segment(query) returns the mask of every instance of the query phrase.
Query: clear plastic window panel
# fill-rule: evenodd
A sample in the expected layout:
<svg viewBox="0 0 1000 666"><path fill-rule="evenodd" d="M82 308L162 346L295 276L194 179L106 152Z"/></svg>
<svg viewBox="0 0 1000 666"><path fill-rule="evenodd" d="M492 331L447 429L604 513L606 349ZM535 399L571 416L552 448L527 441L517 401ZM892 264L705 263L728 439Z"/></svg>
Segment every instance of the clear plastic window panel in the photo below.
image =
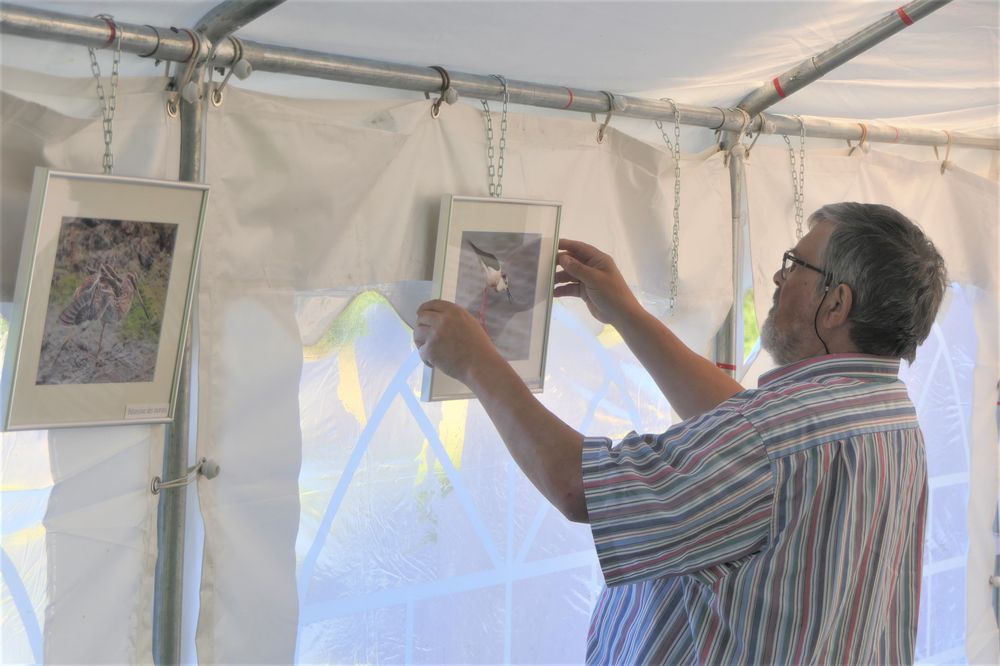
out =
<svg viewBox="0 0 1000 666"><path fill-rule="evenodd" d="M3 663L42 663L47 579L47 563L44 520L52 485L48 454L47 431L0 432L0 578L2 582L0 589L0 651ZM3 362L8 336L8 322L0 315L0 366Z"/></svg>
<svg viewBox="0 0 1000 666"><path fill-rule="evenodd" d="M967 555L968 549L967 514L970 487L970 448L973 444L970 434L973 399L973 373L975 368L978 342L973 314L973 303L984 296L974 288L952 284L949 296L928 338L920 348L913 366L902 365L900 376L906 383L924 434L928 462L929 492L928 516L925 537L918 632L915 656L920 664L966 664L965 648Z"/></svg>
<svg viewBox="0 0 1000 666"><path fill-rule="evenodd" d="M320 342L306 349L301 391L304 458L300 480L302 508L298 545L301 614L297 656L299 662L430 663L578 663L583 660L585 636L593 600L602 583L588 528L565 521L520 474L476 400L423 404L419 399L423 366L410 344L411 330L381 297L370 291L351 302ZM972 377L977 341L972 319L973 293L954 284L949 303L913 365L902 368L925 433L929 467L930 509L925 550L917 657L923 663L964 663L966 550ZM619 437L630 430L659 431L671 425L670 409L654 384L611 328L595 336L570 311L555 304L543 402L581 432Z"/></svg>
<svg viewBox="0 0 1000 666"><path fill-rule="evenodd" d="M591 608L602 581L588 526L568 522L522 477L477 401L420 402L423 366L411 343L411 330L383 298L370 291L352 301L320 342L306 349L300 393L304 452L300 484L302 512L298 538L300 619L297 654L298 662L475 664L480 663L582 663ZM630 430L661 429L670 424L669 408L653 382L610 328L595 336L568 311L556 304L551 328L545 390L540 399L581 432L622 436Z"/></svg>

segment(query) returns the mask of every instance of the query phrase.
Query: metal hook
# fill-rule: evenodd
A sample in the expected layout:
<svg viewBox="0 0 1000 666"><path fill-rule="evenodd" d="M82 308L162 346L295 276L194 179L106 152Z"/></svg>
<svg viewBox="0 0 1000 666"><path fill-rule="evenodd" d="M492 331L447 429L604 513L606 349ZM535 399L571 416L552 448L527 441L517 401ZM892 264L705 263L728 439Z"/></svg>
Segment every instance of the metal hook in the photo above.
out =
<svg viewBox="0 0 1000 666"><path fill-rule="evenodd" d="M765 127L765 120L762 115L758 114L757 117L759 119L760 123L757 134L755 135L750 144L746 147L745 158L749 159L751 150L754 146L760 137L764 133ZM751 123L752 126L752 120Z"/></svg>
<svg viewBox="0 0 1000 666"><path fill-rule="evenodd" d="M861 137L857 146L852 146L848 139L848 144L850 148L848 156L852 156L855 150L860 148L863 152L867 153L867 148L865 145L868 134L867 124L858 122L857 124L861 127Z"/></svg>
<svg viewBox="0 0 1000 666"><path fill-rule="evenodd" d="M747 111L740 107L735 107L735 110L741 114L742 118L741 127L737 133L732 145L725 154L723 160L724 166L728 166L729 160L733 153L737 147L743 147L742 141L742 137L746 131L751 122L751 117ZM746 154L746 150L744 147L744 155Z"/></svg>
<svg viewBox="0 0 1000 666"><path fill-rule="evenodd" d="M154 56L159 49L161 44L161 37L159 32L156 26L145 24L145 27L152 29L156 37L156 43L153 49L149 53L141 55L138 57L146 58Z"/></svg>
<svg viewBox="0 0 1000 666"><path fill-rule="evenodd" d="M230 79L234 73L242 80L246 79L250 73L250 64L243 58L243 44L241 39L233 35L229 35L228 38L233 45L234 53L232 64L220 84L212 91L211 100L214 106L220 107L223 101L223 92Z"/></svg>
<svg viewBox="0 0 1000 666"><path fill-rule="evenodd" d="M440 90L440 96L432 103L431 110L431 116L436 120L439 116L442 102L446 102L450 105L455 103L458 99L459 95L455 89L451 87L450 76L446 69L440 66L430 66L441 75L442 83ZM425 93L425 98L430 99L429 93Z"/></svg>
<svg viewBox="0 0 1000 666"><path fill-rule="evenodd" d="M603 144L607 129L615 109L615 97L613 93L606 91L600 91L608 97L609 109L605 120L598 130L597 139L597 143Z"/></svg>
<svg viewBox="0 0 1000 666"><path fill-rule="evenodd" d="M175 89L174 98L178 95L190 103L197 101L200 97L200 92L198 88L198 84L192 81L195 70L201 59L200 57L204 44L201 35L196 32L186 29L180 29L188 34L192 41L192 53L187 62L185 70L183 74L179 79ZM175 98L175 104L180 104ZM168 102L168 113L170 112Z"/></svg>
<svg viewBox="0 0 1000 666"><path fill-rule="evenodd" d="M950 132L946 130L943 130L947 138L945 157L941 164L940 171L943 176L945 172L950 165L949 159L952 142L952 138ZM935 152L937 155L936 145L935 147Z"/></svg>

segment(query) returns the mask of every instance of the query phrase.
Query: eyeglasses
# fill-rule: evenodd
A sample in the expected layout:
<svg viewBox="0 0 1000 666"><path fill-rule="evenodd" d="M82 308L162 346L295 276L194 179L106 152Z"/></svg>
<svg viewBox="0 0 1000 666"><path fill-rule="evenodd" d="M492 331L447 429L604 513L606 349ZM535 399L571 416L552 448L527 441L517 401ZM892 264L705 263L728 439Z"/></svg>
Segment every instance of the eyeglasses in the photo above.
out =
<svg viewBox="0 0 1000 666"><path fill-rule="evenodd" d="M825 277L828 283L833 277L823 269L812 265L794 256L790 251L786 251L783 256L781 271L781 279L785 280L792 269L792 264L801 266L816 271Z"/></svg>

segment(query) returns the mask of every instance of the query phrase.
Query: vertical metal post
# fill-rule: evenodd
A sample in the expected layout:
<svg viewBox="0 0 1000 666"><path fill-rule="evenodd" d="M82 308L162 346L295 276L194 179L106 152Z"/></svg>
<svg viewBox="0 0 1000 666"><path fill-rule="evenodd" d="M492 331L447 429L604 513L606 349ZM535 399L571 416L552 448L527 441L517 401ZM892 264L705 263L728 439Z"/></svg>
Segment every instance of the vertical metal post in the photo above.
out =
<svg viewBox="0 0 1000 666"><path fill-rule="evenodd" d="M743 205L745 186L744 149L738 146L732 153L729 159L731 206L732 262L732 284L733 302L725 321L715 336L715 361L718 367L734 377L740 356L741 341L737 339L739 311L741 307L740 294L741 256Z"/></svg>
<svg viewBox="0 0 1000 666"><path fill-rule="evenodd" d="M180 663L183 613L183 577L186 499L188 487L180 487L161 490L158 512L158 548L154 600L153 649L154 662L159 665ZM285 0L227 0L206 14L196 26L199 37L191 54L195 67L190 79L198 84L199 93L193 101L179 99L181 129L179 181L204 182L204 138L207 108L205 91L202 84L204 69L212 51L213 42L221 40L237 29L278 5ZM163 465L163 479L182 478L187 473L188 461L192 375L192 331L189 324L174 421L167 428Z"/></svg>
<svg viewBox="0 0 1000 666"><path fill-rule="evenodd" d="M188 486L161 490L158 512L158 546L154 602L153 657L156 664L176 664L180 663L183 601L183 573L186 499ZM163 460L163 479L181 478L187 473L190 423L190 402L192 374L191 331L189 327L173 423L168 425ZM203 182L203 128L205 103L203 97L191 102L180 100L181 137L179 180L190 182ZM196 72L194 80L200 82L202 73L201 69Z"/></svg>
<svg viewBox="0 0 1000 666"><path fill-rule="evenodd" d="M189 486L162 489L158 509L158 556L156 566L154 605L153 648L154 663L161 665L180 663L183 598L183 572L186 499ZM185 349L174 422L168 425L163 460L164 478L182 478L188 467L188 437L191 366L191 350L189 342Z"/></svg>

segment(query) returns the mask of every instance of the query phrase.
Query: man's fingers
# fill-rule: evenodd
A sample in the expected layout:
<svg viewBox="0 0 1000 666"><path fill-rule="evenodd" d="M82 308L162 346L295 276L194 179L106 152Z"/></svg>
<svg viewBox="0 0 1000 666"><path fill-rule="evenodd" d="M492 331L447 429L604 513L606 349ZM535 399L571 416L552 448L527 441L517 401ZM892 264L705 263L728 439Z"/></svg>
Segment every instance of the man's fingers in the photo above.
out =
<svg viewBox="0 0 1000 666"><path fill-rule="evenodd" d="M426 342L429 330L427 325L418 323L418 324L413 331L413 340L416 347L419 348Z"/></svg>
<svg viewBox="0 0 1000 666"><path fill-rule="evenodd" d="M581 285L577 282L570 283L555 287L553 294L554 297L581 297Z"/></svg>
<svg viewBox="0 0 1000 666"><path fill-rule="evenodd" d="M567 251L576 257L579 261L587 262L605 254L593 246L584 242L565 238L561 238L558 245L559 250Z"/></svg>
<svg viewBox="0 0 1000 666"><path fill-rule="evenodd" d="M563 269L558 269L554 275L554 284L561 284L571 282L578 282L578 280L570 275Z"/></svg>
<svg viewBox="0 0 1000 666"><path fill-rule="evenodd" d="M441 312L454 305L453 303L440 299L433 299L425 302L418 307L417 312L418 315L425 312Z"/></svg>
<svg viewBox="0 0 1000 666"><path fill-rule="evenodd" d="M427 350L426 346L417 345L417 350L420 357L423 363L428 367L432 368L433 364L426 358Z"/></svg>
<svg viewBox="0 0 1000 666"><path fill-rule="evenodd" d="M579 260L567 252L562 252L557 257L557 262L564 272L574 279L586 282L589 278L593 278L597 273L597 269L592 268Z"/></svg>

